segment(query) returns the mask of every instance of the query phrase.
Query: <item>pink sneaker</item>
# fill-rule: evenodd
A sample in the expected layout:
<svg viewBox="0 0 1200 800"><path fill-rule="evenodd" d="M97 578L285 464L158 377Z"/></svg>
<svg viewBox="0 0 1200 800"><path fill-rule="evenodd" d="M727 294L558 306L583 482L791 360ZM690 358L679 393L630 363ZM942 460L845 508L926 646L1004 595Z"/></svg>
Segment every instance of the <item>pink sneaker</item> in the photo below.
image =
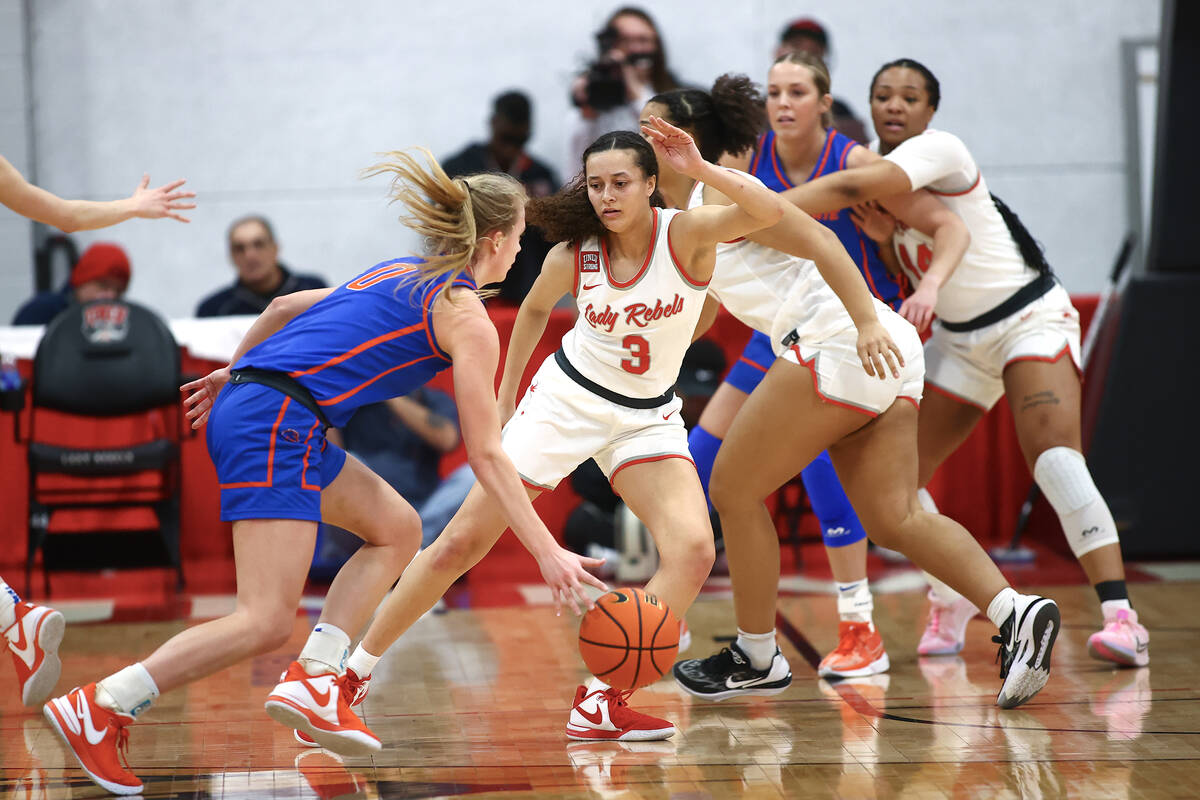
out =
<svg viewBox="0 0 1200 800"><path fill-rule="evenodd" d="M978 609L966 598L961 597L949 604L940 603L931 589L928 595L930 602L930 613L928 621L917 648L919 655L953 655L959 653L964 645L966 628L970 620L978 613Z"/></svg>
<svg viewBox="0 0 1200 800"><path fill-rule="evenodd" d="M1094 658L1111 662L1124 666L1139 667L1147 665L1149 661L1148 644L1148 633L1145 627L1139 624L1136 611L1120 609L1111 616L1106 615L1104 627L1101 631L1091 635L1088 640L1088 648L1090 655Z"/></svg>

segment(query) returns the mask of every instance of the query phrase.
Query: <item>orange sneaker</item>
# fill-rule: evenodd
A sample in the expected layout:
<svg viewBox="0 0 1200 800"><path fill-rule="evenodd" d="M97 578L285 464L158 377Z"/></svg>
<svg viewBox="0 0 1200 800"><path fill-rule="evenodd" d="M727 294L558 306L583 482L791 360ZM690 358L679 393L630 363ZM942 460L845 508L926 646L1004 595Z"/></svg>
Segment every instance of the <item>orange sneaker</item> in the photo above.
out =
<svg viewBox="0 0 1200 800"><path fill-rule="evenodd" d="M818 676L828 678L861 677L886 672L889 668L890 664L880 635L871 623L839 621L839 643L833 651L823 658L818 667Z"/></svg>
<svg viewBox="0 0 1200 800"><path fill-rule="evenodd" d="M668 721L635 711L628 707L627 700L632 691L621 691L611 688L588 692L585 686L579 685L566 728L568 738L575 740L653 741L667 739L676 733L676 727Z"/></svg>
<svg viewBox="0 0 1200 800"><path fill-rule="evenodd" d="M353 669L347 668L344 674L344 680L341 685L342 695L348 706L352 708L358 706L364 701L369 689L370 677L360 678ZM301 730L296 729L293 734L297 742L307 747L320 748L320 744Z"/></svg>
<svg viewBox="0 0 1200 800"><path fill-rule="evenodd" d="M293 661L267 699L265 708L269 716L284 725L300 730L322 746L341 755L367 755L381 750L381 742L351 710L343 690L346 678L331 672L310 676L297 661Z"/></svg>
<svg viewBox="0 0 1200 800"><path fill-rule="evenodd" d="M91 780L112 794L123 795L139 794L143 788L142 782L129 770L126 756L128 745L128 733L126 726L134 720L131 716L113 712L96 704L94 695L96 686L92 683L45 703L43 707L44 716L75 757Z"/></svg>
<svg viewBox="0 0 1200 800"><path fill-rule="evenodd" d="M65 622L63 615L55 609L26 602L15 604L15 623L3 631L7 646L11 653L21 687L22 702L28 706L39 706L50 696L61 673L61 662L57 653L63 637Z"/></svg>

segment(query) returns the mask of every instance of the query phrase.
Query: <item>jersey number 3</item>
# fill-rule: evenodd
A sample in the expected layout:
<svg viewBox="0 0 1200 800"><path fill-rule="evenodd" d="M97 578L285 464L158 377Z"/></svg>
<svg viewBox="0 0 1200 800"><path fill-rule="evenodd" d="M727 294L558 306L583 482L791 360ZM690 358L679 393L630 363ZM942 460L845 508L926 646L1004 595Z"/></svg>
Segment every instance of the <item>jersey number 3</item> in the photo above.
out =
<svg viewBox="0 0 1200 800"><path fill-rule="evenodd" d="M646 373L650 366L650 350L648 340L641 335L629 334L622 341L622 345L629 353L630 357L622 360L621 365L622 369L632 374L640 375Z"/></svg>

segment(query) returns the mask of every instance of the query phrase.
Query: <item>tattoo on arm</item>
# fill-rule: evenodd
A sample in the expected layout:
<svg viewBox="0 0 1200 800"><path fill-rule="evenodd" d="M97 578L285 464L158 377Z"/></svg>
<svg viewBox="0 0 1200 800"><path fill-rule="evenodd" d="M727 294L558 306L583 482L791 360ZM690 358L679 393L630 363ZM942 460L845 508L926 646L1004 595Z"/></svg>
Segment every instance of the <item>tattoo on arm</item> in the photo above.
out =
<svg viewBox="0 0 1200 800"><path fill-rule="evenodd" d="M1058 405L1061 401L1057 394L1052 390L1046 390L1044 391L1026 395L1022 402L1021 412L1023 412L1038 406L1047 405Z"/></svg>

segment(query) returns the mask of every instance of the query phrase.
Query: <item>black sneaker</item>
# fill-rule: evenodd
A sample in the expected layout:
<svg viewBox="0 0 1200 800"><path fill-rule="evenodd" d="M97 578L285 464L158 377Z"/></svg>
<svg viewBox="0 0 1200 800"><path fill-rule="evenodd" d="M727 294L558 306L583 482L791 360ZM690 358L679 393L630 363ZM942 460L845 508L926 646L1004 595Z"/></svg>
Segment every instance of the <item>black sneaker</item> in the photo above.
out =
<svg viewBox="0 0 1200 800"><path fill-rule="evenodd" d="M755 670L744 652L735 643L708 658L679 661L674 665L673 674L678 684L686 691L695 696L716 701L736 696L749 695L775 695L785 690L791 683L791 670L786 660L777 647L769 668L765 670Z"/></svg>
<svg viewBox="0 0 1200 800"><path fill-rule="evenodd" d="M1013 611L1002 625L998 636L994 636L992 640L1000 645L997 657L1001 664L1000 676L1004 681L996 702L1001 708L1014 708L1028 701L1042 689L1049 679L1051 653L1060 625L1060 613L1055 601L1043 597L1019 595Z"/></svg>

